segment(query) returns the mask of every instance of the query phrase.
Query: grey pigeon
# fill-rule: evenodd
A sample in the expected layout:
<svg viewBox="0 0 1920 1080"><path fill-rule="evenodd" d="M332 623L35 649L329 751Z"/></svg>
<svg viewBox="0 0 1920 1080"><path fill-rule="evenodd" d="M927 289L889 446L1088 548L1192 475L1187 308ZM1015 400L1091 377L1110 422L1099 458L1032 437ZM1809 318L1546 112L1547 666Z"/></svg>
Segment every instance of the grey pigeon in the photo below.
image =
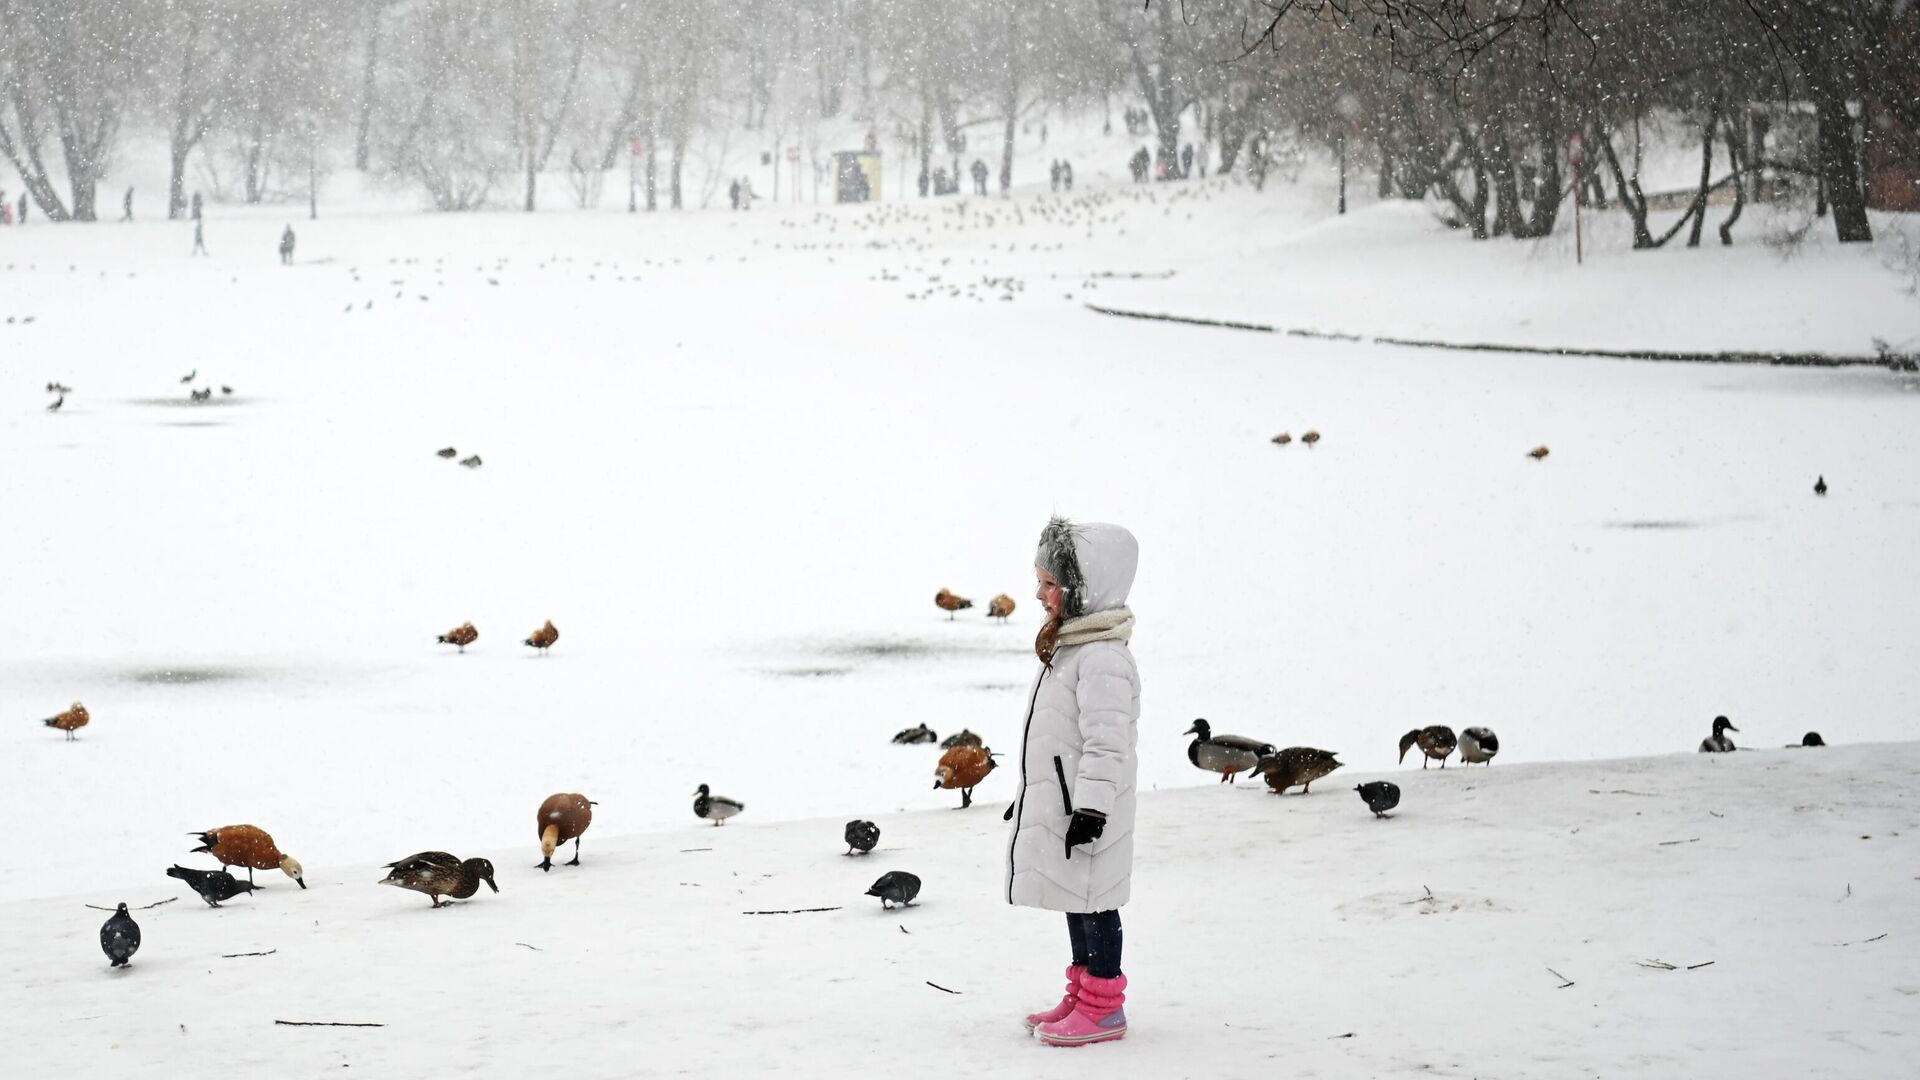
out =
<svg viewBox="0 0 1920 1080"><path fill-rule="evenodd" d="M126 904L122 902L118 906L115 914L103 924L100 934L102 950L109 959L111 967L126 967L141 945L141 930L130 915Z"/></svg>
<svg viewBox="0 0 1920 1080"><path fill-rule="evenodd" d="M210 871L183 867L177 864L166 870L167 876L185 881L209 906L218 907L221 902L255 890L256 886L251 882L241 882L228 872L221 870Z"/></svg>
<svg viewBox="0 0 1920 1080"><path fill-rule="evenodd" d="M882 898L884 909L896 904L903 906L909 905L919 893L922 882L916 875L902 871L889 871L876 880L865 895Z"/></svg>
<svg viewBox="0 0 1920 1080"><path fill-rule="evenodd" d="M1400 790L1396 784L1386 781L1373 781L1355 787L1371 811L1378 817L1386 817L1388 812L1396 807L1400 799Z"/></svg>
<svg viewBox="0 0 1920 1080"><path fill-rule="evenodd" d="M845 827L844 838L849 847L848 856L856 853L865 854L871 852L878 842L880 830L874 822L862 820L848 821Z"/></svg>

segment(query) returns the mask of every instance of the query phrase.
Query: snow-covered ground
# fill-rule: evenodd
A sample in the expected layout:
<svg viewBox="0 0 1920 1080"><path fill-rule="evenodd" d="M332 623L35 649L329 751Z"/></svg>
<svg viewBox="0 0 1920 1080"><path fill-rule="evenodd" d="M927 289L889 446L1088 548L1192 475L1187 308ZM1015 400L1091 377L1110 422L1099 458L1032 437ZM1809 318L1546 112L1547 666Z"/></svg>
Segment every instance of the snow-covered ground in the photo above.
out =
<svg viewBox="0 0 1920 1080"><path fill-rule="evenodd" d="M216 208L199 261L180 222L0 231L0 788L0 811L24 839L0 873L1 908L9 1036L39 1063L101 1015L95 1073L173 1065L202 1037L206 1062L231 1061L242 1036L261 1062L361 1044L223 1018L211 1005L361 1007L406 1024L405 1046L487 1060L622 1076L623 1049L677 1063L783 1061L799 1016L849 1071L971 1049L1052 980L1054 926L993 907L998 813L945 814L929 750L885 745L898 728L972 729L1011 752L1033 666L1030 549L1049 512L1124 521L1138 534L1143 787L1207 784L1184 758L1187 725L1339 750L1354 774L1392 768L1399 734L1425 723L1489 724L1502 734L1502 765L1690 751L1725 712L1751 745L1778 746L1815 727L1836 744L1913 740L1920 382L1879 369L1800 370L1426 352L1106 319L1086 302L1335 329L1578 345L1813 349L1850 354L1920 342L1920 308L1878 253L1814 242L1788 260L1760 245L1636 254L1603 240L1579 270L1559 244L1469 243L1416 206L1372 205L1333 221L1322 182L1255 192L1219 183L829 210L432 216L353 202L303 222L295 267L274 261L283 212ZM1658 890L1775 914L1773 844L1792 842L1819 866L1910 873L1876 846L1760 825L1794 803L1895 813L1803 792L1789 756L1511 769L1516 802L1472 831L1416 799L1345 856L1259 863L1261 829L1357 803L1169 791L1148 798L1165 831L1145 841L1170 887L1138 905L1139 968L1152 1027L1174 1072L1252 1075L1300 1054L1330 1072L1414 1067L1564 1076L1537 1059L1614 1031L1584 1062L1603 1073L1775 1064L1792 1011L1839 1048L1808 1066L1872 1075L1915 1030L1869 1013L1910 1007L1915 951L1896 934L1875 945L1899 978L1821 981L1814 1001L1760 948L1732 999L1682 995L1680 974L1630 968L1639 952L1696 962L1713 913L1648 906ZM871 815L931 872L924 934L795 940L789 917L714 925L700 889L767 872L751 902L832 892L881 863L817 859L812 837ZM123 983L94 972L92 903L172 895L190 830L246 821L268 827L317 885L238 901L231 913L155 908L149 945ZM562 789L600 800L588 871L536 880L506 869L505 893L444 914L372 885L380 864L420 849L523 853L534 806ZM1753 831L1673 850L1637 830L1591 872L1570 832L1607 836L1654 800L1583 795L1636 768L1676 770L1670 790L1760 775L1776 788L1727 786ZM1417 886L1529 913L1374 952L1336 921L1416 935ZM1618 993L1550 1031L1518 1031L1453 1006L1582 1000L1599 954L1623 963ZM1827 794L1913 775L1906 746L1818 757ZM750 804L705 865L682 829L699 782ZM238 944L170 930L260 918L294 919L316 959L301 967L288 930ZM195 1018L78 1003L122 988L197 1009ZM1812 932L1854 903L1786 908L1822 950L1866 928ZM71 745L35 722L78 699L95 719ZM411 917L486 929L458 946L397 928ZM898 975L969 991L929 1004L887 989ZM463 657L432 637L468 619L482 635ZM930 601L946 585L979 603L951 623ZM548 617L563 636L545 658L519 643ZM1723 874L1646 878L1711 852ZM278 955L165 970L263 942ZM1463 876L1487 852L1507 852L1506 877ZM1007 627L982 615L999 591L1022 603ZM1532 981L1548 954L1578 987ZM485 459L477 471L434 456L445 445ZM49 380L73 386L60 413L45 412ZM1249 1040L1209 1024L1242 1008ZM934 1042L874 1038L893 1020ZM1317 449L1267 441L1317 427ZM740 990L759 963L781 989ZM1440 980L1465 969L1486 997Z"/></svg>
<svg viewBox="0 0 1920 1080"><path fill-rule="evenodd" d="M532 832L490 850L501 890L437 912L420 895L376 886L380 863L413 850L404 828L367 838L363 858L310 868L306 892L272 873L265 890L210 911L191 895L137 915L146 939L130 970L110 973L95 950L99 913L82 902L144 904L185 891L153 870L115 891L1 904L0 999L11 1075L453 1076L1064 1076L1907 1077L1920 1050L1920 929L1914 917L1920 860L1919 746L1911 743L1393 773L1405 795L1394 817L1375 820L1348 788L1375 773L1337 772L1309 796L1272 797L1248 785L1147 793L1141 801L1135 900L1125 911L1132 1033L1124 1043L1075 1051L1048 1049L1025 1036L1018 1018L1057 994L1066 941L1059 917L999 902L1004 833L991 782L975 809L877 813L881 844L869 857L843 858L839 819L684 826L640 837L586 834L582 866L539 873ZM926 885L915 906L889 913L861 893L890 868L919 873ZM385 1024L379 1028L284 1027L275 1020ZM612 812L617 791L587 790Z"/></svg>

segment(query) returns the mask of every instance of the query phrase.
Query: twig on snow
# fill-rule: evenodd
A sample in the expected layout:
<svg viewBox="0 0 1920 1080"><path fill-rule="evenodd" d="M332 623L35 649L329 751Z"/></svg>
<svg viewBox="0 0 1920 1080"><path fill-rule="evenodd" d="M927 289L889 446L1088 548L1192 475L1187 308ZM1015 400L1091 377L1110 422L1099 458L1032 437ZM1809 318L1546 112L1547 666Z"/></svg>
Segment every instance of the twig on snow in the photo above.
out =
<svg viewBox="0 0 1920 1080"><path fill-rule="evenodd" d="M1889 933L1883 933L1874 937L1858 942L1847 942L1835 943L1835 947L1847 947L1853 944L1859 944L1876 942L1889 936Z"/></svg>
<svg viewBox="0 0 1920 1080"><path fill-rule="evenodd" d="M926 985L938 990L955 995L961 994L961 992L944 987L927 980Z"/></svg>
<svg viewBox="0 0 1920 1080"><path fill-rule="evenodd" d="M180 898L176 896L139 907L129 909L135 911L148 910L174 901ZM95 905L88 904L84 906L92 909L111 912L116 911L118 907L102 907Z"/></svg>
<svg viewBox="0 0 1920 1080"><path fill-rule="evenodd" d="M840 910L839 906L823 907L799 909L781 909L746 911L741 913L745 915L769 915L807 913L824 912Z"/></svg>
<svg viewBox="0 0 1920 1080"><path fill-rule="evenodd" d="M275 1020L275 1025L290 1026L322 1026L345 1027L386 1027L385 1023L345 1022L314 1022Z"/></svg>
<svg viewBox="0 0 1920 1080"><path fill-rule="evenodd" d="M1846 884L1845 894L1835 902L1842 902L1847 899L1850 899L1851 895L1851 889L1850 883Z"/></svg>
<svg viewBox="0 0 1920 1080"><path fill-rule="evenodd" d="M1588 789L1590 794L1610 794L1625 795L1641 797L1658 797L1657 793L1648 793L1635 791L1627 789L1614 789L1607 791L1603 791L1599 789Z"/></svg>
<svg viewBox="0 0 1920 1080"><path fill-rule="evenodd" d="M1575 986L1574 982L1556 970L1549 967L1546 969L1557 978L1562 979L1562 984L1556 988L1563 989Z"/></svg>
<svg viewBox="0 0 1920 1080"><path fill-rule="evenodd" d="M1685 970L1696 970L1707 966L1711 966L1717 962L1715 961L1708 961L1697 964L1688 965Z"/></svg>
<svg viewBox="0 0 1920 1080"><path fill-rule="evenodd" d="M900 925L899 928L903 934L906 934L910 936L910 932L906 929L904 925Z"/></svg>
<svg viewBox="0 0 1920 1080"><path fill-rule="evenodd" d="M1355 1033L1351 1032L1341 1034L1329 1037L1329 1040L1333 1040L1353 1038Z"/></svg>
<svg viewBox="0 0 1920 1080"><path fill-rule="evenodd" d="M1668 971L1676 970L1678 966L1661 960L1651 958L1647 961L1636 961L1637 966Z"/></svg>
<svg viewBox="0 0 1920 1080"><path fill-rule="evenodd" d="M222 954L222 958L232 958L251 957L272 955L277 953L277 949L272 949L262 952L249 952L234 954Z"/></svg>
<svg viewBox="0 0 1920 1080"><path fill-rule="evenodd" d="M714 850L710 847L698 847L700 848L679 849L679 853L708 852Z"/></svg>
<svg viewBox="0 0 1920 1080"><path fill-rule="evenodd" d="M1710 810L1709 812L1712 817L1717 818L1724 818L1726 815L1716 812Z"/></svg>
<svg viewBox="0 0 1920 1080"><path fill-rule="evenodd" d="M1426 902L1437 902L1437 898L1435 898L1429 886L1422 886L1426 893L1423 897L1403 902L1402 906Z"/></svg>
<svg viewBox="0 0 1920 1080"><path fill-rule="evenodd" d="M1695 837L1681 840L1675 840L1659 842L1658 846L1672 846L1696 842L1701 838Z"/></svg>
<svg viewBox="0 0 1920 1080"><path fill-rule="evenodd" d="M513 943L518 946L527 948L533 951L545 951L527 943L519 942Z"/></svg>

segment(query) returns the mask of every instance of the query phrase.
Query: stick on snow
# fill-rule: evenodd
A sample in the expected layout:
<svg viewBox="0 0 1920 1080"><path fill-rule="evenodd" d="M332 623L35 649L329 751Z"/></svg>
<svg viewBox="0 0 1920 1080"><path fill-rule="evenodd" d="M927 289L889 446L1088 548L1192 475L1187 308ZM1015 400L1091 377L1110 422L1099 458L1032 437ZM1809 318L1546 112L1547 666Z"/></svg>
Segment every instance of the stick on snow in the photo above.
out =
<svg viewBox="0 0 1920 1080"><path fill-rule="evenodd" d="M249 952L234 954L222 954L222 958L231 958L252 957L272 955L278 952L276 948L262 952Z"/></svg>
<svg viewBox="0 0 1920 1080"><path fill-rule="evenodd" d="M173 897L135 908L129 910L137 911L148 910L174 901L179 897ZM87 904L86 907L96 910L111 912L117 911L117 907L102 907L95 905Z"/></svg>
<svg viewBox="0 0 1920 1080"><path fill-rule="evenodd" d="M1549 967L1547 970L1557 978L1562 979L1562 985L1557 988L1561 989L1572 987L1575 983L1559 972Z"/></svg>
<svg viewBox="0 0 1920 1080"><path fill-rule="evenodd" d="M745 915L771 915L805 913L826 912L830 911L841 910L837 905L833 907L823 907L800 909L783 909L747 911L741 913Z"/></svg>
<svg viewBox="0 0 1920 1080"><path fill-rule="evenodd" d="M926 985L949 994L958 995L962 993L945 987L927 980Z"/></svg>
<svg viewBox="0 0 1920 1080"><path fill-rule="evenodd" d="M350 1022L317 1022L274 1020L275 1025L288 1026L322 1026L345 1027L384 1027L388 1025L382 1023Z"/></svg>

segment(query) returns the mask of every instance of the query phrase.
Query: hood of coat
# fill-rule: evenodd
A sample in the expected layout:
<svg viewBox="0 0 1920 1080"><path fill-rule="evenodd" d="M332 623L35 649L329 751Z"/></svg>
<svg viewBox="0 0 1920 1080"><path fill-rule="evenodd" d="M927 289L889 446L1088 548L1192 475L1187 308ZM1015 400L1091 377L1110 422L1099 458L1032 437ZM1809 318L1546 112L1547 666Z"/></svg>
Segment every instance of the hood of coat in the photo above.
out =
<svg viewBox="0 0 1920 1080"><path fill-rule="evenodd" d="M1054 576L1066 590L1065 617L1072 618L1125 607L1138 565L1138 543L1125 527L1109 523L1077 524L1056 516L1043 531L1035 562Z"/></svg>

